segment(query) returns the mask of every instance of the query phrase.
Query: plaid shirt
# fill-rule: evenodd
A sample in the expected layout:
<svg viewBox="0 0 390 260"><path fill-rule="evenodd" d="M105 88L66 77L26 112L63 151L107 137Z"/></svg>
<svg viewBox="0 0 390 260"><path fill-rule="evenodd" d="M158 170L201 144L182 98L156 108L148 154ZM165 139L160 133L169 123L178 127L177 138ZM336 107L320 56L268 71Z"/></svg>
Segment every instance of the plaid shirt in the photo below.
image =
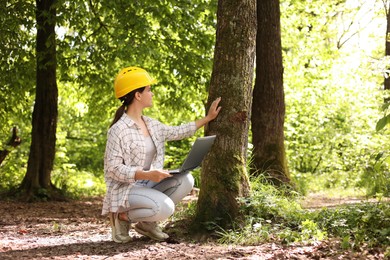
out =
<svg viewBox="0 0 390 260"><path fill-rule="evenodd" d="M104 159L104 171L106 186L106 194L103 203L102 214L104 215L110 212L115 212L122 210L125 206L131 188L135 183L135 171L142 170L145 162L145 139L139 127L125 114L108 130L106 149ZM152 161L151 169L163 169L165 148L164 147L165 141L178 140L194 135L196 128L195 122L188 123L178 126L167 126L156 120L143 116L144 121L156 147L156 154Z"/></svg>

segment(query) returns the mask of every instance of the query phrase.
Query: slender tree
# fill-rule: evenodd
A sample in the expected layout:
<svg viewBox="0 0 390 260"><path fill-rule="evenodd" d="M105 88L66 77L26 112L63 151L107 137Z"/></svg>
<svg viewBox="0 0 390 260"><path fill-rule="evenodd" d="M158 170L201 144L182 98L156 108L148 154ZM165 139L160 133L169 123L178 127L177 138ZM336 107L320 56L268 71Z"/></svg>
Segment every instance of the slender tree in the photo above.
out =
<svg viewBox="0 0 390 260"><path fill-rule="evenodd" d="M386 56L390 56L390 1L388 0L382 0L382 4L383 3L386 16L386 26L385 45L385 58ZM390 125L390 114L386 113L381 119L379 119L376 125L376 130L378 131L389 125ZM384 79L384 90L390 90L390 76L388 73L387 75ZM390 97L386 96L384 98L384 107L388 107L390 103Z"/></svg>
<svg viewBox="0 0 390 260"><path fill-rule="evenodd" d="M36 94L32 119L32 139L28 163L27 172L23 180L20 188L23 190L25 197L29 200L41 195L45 197L53 198L55 189L51 182L51 175L55 154L56 137L57 115L57 106L58 92L56 78L56 45L55 36L56 14L56 0L36 0L36 20L37 24L36 45Z"/></svg>
<svg viewBox="0 0 390 260"><path fill-rule="evenodd" d="M285 109L283 83L283 71L281 41L280 14L279 0L257 0L257 21L258 25L257 29L256 46L256 75L255 86L253 91L252 122L253 153L252 172L253 175L266 174L274 184L278 185L290 181L286 159L284 143L284 125Z"/></svg>
<svg viewBox="0 0 390 260"><path fill-rule="evenodd" d="M256 35L256 0L218 0L216 44L215 48L213 69L209 91L208 107L215 98L220 96L222 109L219 117L206 128L206 135L216 134L217 138L211 150L202 165L201 182L195 223L213 222L223 226L228 226L239 214L239 206L237 198L243 196L247 196L249 192L249 185L246 168L248 133L250 119L252 87L254 71L255 39Z"/></svg>
<svg viewBox="0 0 390 260"><path fill-rule="evenodd" d="M390 56L390 1L387 1L383 0L384 8L386 15L387 27L386 25L385 51L385 56ZM390 77L388 76L389 77L385 77L384 84L384 89L386 90L390 90ZM390 100L386 100L384 101L388 101Z"/></svg>

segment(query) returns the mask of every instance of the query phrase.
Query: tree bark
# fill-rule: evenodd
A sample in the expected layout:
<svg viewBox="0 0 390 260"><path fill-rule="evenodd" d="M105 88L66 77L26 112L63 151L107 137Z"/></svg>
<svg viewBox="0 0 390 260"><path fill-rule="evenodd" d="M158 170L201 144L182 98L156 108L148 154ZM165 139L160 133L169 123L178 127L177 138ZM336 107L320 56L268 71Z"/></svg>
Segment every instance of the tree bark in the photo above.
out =
<svg viewBox="0 0 390 260"><path fill-rule="evenodd" d="M258 24L256 42L256 78L253 93L252 120L253 158L251 174L256 175L265 174L270 178L271 182L277 185L290 182L284 144L284 125L285 109L283 83L283 71L281 42L280 13L279 0L257 0L257 22Z"/></svg>
<svg viewBox="0 0 390 260"><path fill-rule="evenodd" d="M37 24L36 47L36 94L34 108L32 116L32 139L28 162L27 172L20 187L28 200L37 197L52 198L51 192L55 189L51 182L51 174L55 157L56 131L58 110L57 106L58 92L56 80L56 44L55 37L56 9L56 0L36 0L36 18Z"/></svg>
<svg viewBox="0 0 390 260"><path fill-rule="evenodd" d="M209 124L204 131L206 135L217 135L216 141L202 165L200 192L198 202L195 223L212 222L226 228L239 214L239 205L236 198L249 195L249 184L246 167L248 132L250 119L252 86L253 82L256 28L256 0L218 0L216 44L215 48L213 70L211 78L207 108L218 97L222 98L221 103L222 109L217 119Z"/></svg>

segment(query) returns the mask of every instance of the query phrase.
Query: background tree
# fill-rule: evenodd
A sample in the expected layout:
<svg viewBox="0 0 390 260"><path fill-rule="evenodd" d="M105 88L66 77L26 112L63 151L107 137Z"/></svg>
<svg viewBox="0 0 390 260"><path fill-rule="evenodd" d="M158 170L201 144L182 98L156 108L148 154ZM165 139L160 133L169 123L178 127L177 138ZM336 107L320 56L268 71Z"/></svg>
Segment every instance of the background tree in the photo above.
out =
<svg viewBox="0 0 390 260"><path fill-rule="evenodd" d="M383 74L385 75L384 80L384 90L390 91L390 71L388 66L390 54L390 1L386 0L382 0L383 5L383 9L386 16L386 24L385 47L385 58L384 60L386 64L385 72ZM377 123L376 128L377 131L382 130L385 126L390 124L390 113L388 113L388 109L390 106L390 98L388 93L385 93L384 101L384 105L382 106L382 110L384 110L384 116L380 119L379 119Z"/></svg>
<svg viewBox="0 0 390 260"><path fill-rule="evenodd" d="M283 71L280 20L280 13L279 0L257 0L257 19L256 56L256 78L253 93L252 116L251 120L252 126L253 157L251 166L251 170L253 175L265 174L274 184L278 185L290 182L284 143L284 129L285 107L283 83Z"/></svg>
<svg viewBox="0 0 390 260"><path fill-rule="evenodd" d="M209 91L208 107L214 99L220 96L222 109L217 119L206 128L206 135L216 134L217 138L210 152L202 165L201 183L196 215L196 223L213 222L225 227L230 224L239 214L239 204L236 198L248 195L249 191L249 185L246 168L248 133L250 119L252 87L254 67L256 27L256 2L252 0L218 0L216 44L215 48L213 69Z"/></svg>
<svg viewBox="0 0 390 260"><path fill-rule="evenodd" d="M384 9L386 17L386 22L387 20L386 27L385 46L385 56L390 56L390 1L386 0L382 0L384 6L383 10ZM390 78L388 73L386 78L385 76L384 85L384 89L386 90L390 90Z"/></svg>
<svg viewBox="0 0 390 260"><path fill-rule="evenodd" d="M50 197L57 192L51 182L51 173L53 166L55 154L57 118L58 112L57 106L58 92L56 78L56 45L55 36L56 14L56 0L36 0L36 18L37 24L36 47L36 94L32 122L32 139L28 163L27 172L20 188L24 192L28 200L32 198L36 195L42 195Z"/></svg>

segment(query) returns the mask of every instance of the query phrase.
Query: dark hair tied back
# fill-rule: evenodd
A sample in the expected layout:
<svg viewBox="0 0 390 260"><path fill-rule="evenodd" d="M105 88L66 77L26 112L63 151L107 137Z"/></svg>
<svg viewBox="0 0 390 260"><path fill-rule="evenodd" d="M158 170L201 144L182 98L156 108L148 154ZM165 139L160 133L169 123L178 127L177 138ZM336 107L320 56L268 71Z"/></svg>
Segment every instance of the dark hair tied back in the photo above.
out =
<svg viewBox="0 0 390 260"><path fill-rule="evenodd" d="M110 127L116 123L121 117L125 112L127 107L133 102L135 95L135 93L140 92L142 93L144 91L145 87L144 87L133 90L124 96L119 98L119 99L122 103L122 104L117 110L114 117L113 121L110 126Z"/></svg>

